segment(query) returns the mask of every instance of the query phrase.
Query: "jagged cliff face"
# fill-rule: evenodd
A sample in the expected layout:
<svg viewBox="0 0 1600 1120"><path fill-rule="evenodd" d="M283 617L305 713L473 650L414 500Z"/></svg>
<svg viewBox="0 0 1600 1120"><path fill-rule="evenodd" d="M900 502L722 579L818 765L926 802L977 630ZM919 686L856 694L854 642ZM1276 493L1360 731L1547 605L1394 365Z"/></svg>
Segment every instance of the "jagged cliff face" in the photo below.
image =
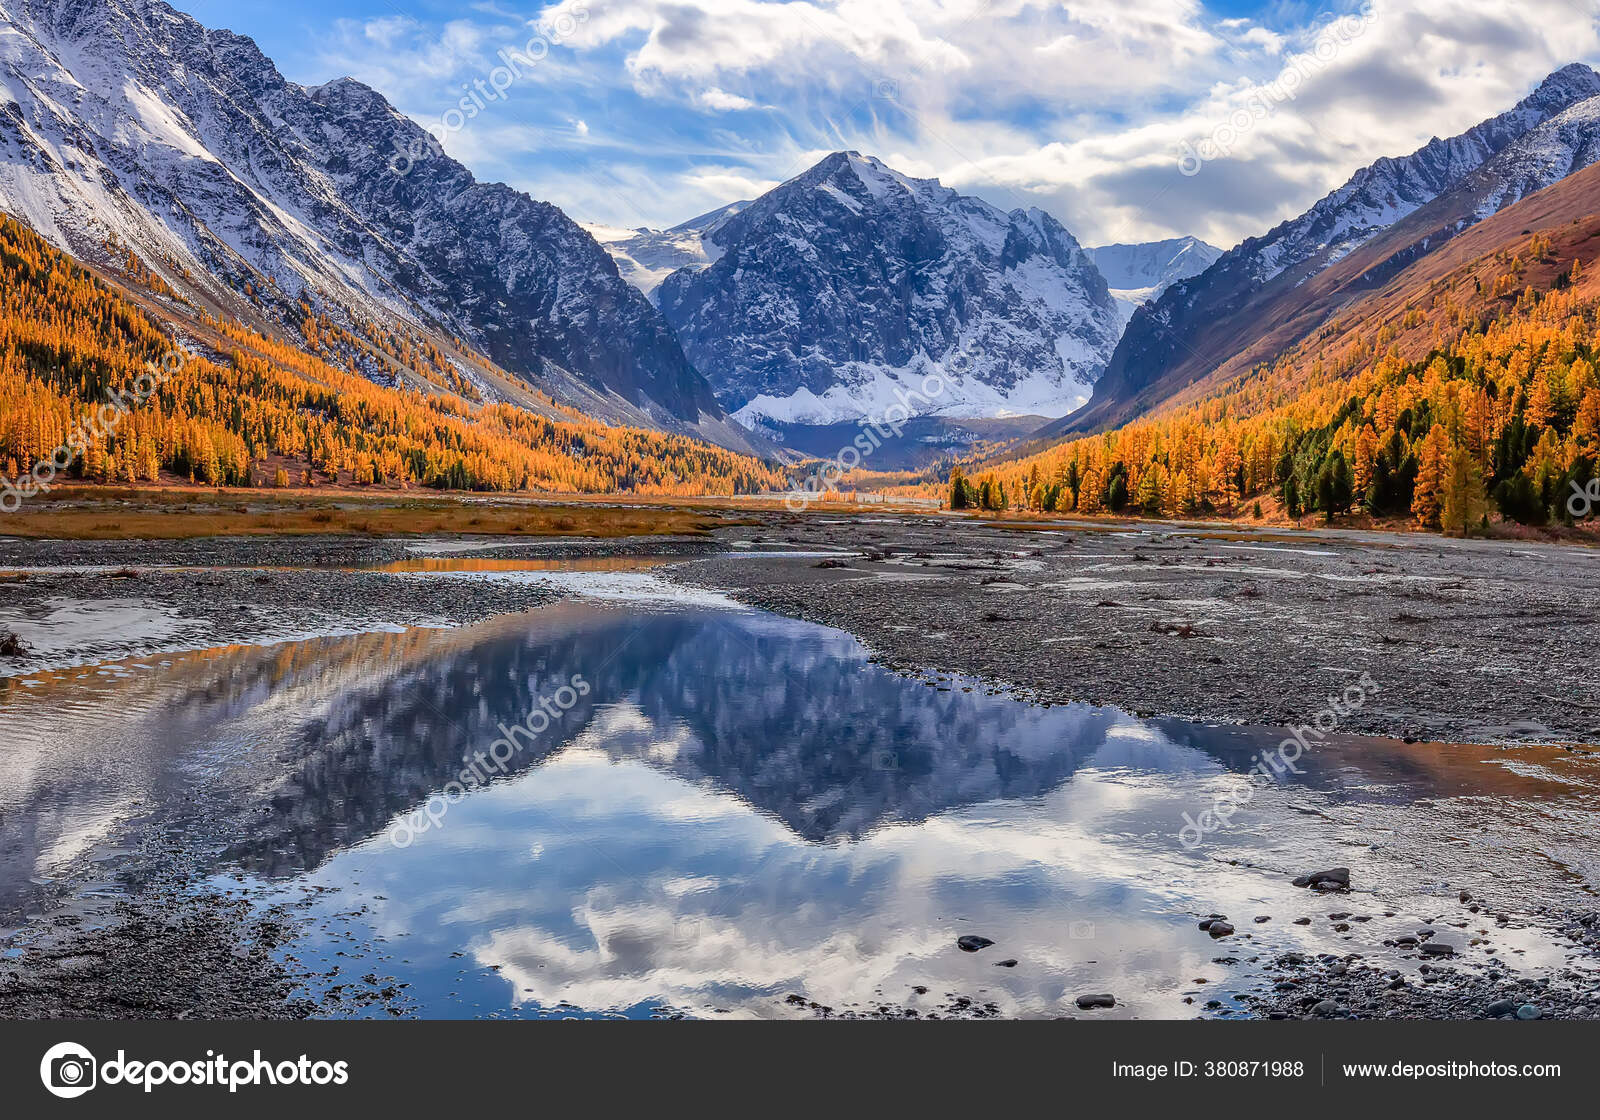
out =
<svg viewBox="0 0 1600 1120"><path fill-rule="evenodd" d="M1450 139L1435 139L1409 156L1377 160L1303 214L1233 248L1197 277L1177 282L1134 314L1087 409L1044 433L1091 429L1121 422L1163 399L1166 385L1181 386L1212 372L1245 346L1261 327L1255 305L1260 292L1301 284L1440 197L1470 188L1475 199L1460 219L1469 225L1593 159L1589 110L1576 108L1600 93L1600 74L1576 63L1554 73L1514 108Z"/></svg>
<svg viewBox="0 0 1600 1120"><path fill-rule="evenodd" d="M1062 415L1083 401L1115 344L1121 322L1104 280L1071 233L1039 209L1006 212L928 180L909 179L870 157L841 151L717 223L714 260L680 269L662 281L656 299L691 359L710 379L721 402L743 420L823 424L877 415L935 375L940 391L912 401L911 410L957 416L1023 414Z"/></svg>
<svg viewBox="0 0 1600 1120"><path fill-rule="evenodd" d="M512 372L603 418L651 419L679 431L710 429L739 440L662 317L619 273L606 251L558 208L501 185L479 183L376 92L348 78L309 88L286 81L250 39L200 24L154 0L0 0L0 204L73 254L92 255L111 237L131 247L171 280L181 266L218 301L237 301L244 283L288 305L303 294L373 316L399 315L462 338Z"/></svg>

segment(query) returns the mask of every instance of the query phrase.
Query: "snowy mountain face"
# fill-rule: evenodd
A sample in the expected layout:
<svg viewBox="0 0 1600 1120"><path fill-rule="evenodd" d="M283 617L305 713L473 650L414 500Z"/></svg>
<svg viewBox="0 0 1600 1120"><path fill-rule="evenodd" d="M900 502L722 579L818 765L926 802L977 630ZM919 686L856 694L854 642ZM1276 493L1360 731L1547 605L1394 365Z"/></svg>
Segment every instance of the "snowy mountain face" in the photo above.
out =
<svg viewBox="0 0 1600 1120"><path fill-rule="evenodd" d="M1572 64L1550 75L1534 92L1512 109L1446 141L1436 138L1407 157L1381 159L1356 173L1347 183L1317 203L1304 215L1278 226L1261 239L1251 239L1234 251L1247 259L1256 282L1264 282L1291 268L1306 275L1343 256L1368 239L1446 191L1532 129L1578 103L1600 93L1600 76L1587 66Z"/></svg>
<svg viewBox="0 0 1600 1120"><path fill-rule="evenodd" d="M1139 306L1158 297L1174 282L1197 275L1211 265L1224 251L1194 237L1183 237L1136 244L1112 244L1084 250L1107 281L1125 325Z"/></svg>
<svg viewBox="0 0 1600 1120"><path fill-rule="evenodd" d="M1465 180L1459 189L1472 195L1472 218L1482 220L1529 195L1600 160L1600 93L1576 104L1525 133Z"/></svg>
<svg viewBox="0 0 1600 1120"><path fill-rule="evenodd" d="M742 421L821 424L880 416L894 404L915 413L951 416L1063 415L1083 401L1114 347L1121 325L1115 303L1094 264L1066 229L1039 209L1006 212L928 180L908 179L872 158L840 151L719 223L713 236L720 255L710 263L678 269L663 281L655 299L694 363L711 380L720 401Z"/></svg>
<svg viewBox="0 0 1600 1120"><path fill-rule="evenodd" d="M480 183L374 91L348 78L309 88L286 81L249 38L205 27L156 0L0 0L0 204L70 253L92 259L109 238L135 250L152 269L176 284L187 268L222 307L239 308L245 282L285 319L301 296L336 315L341 306L380 322L393 315L466 340L508 371L601 418L640 422L738 443L743 436L726 418L658 312L622 278L604 249L556 207L497 184Z"/></svg>
<svg viewBox="0 0 1600 1120"><path fill-rule="evenodd" d="M1479 185L1479 212L1464 219L1468 224L1516 200L1534 184L1545 185L1549 175L1578 158L1573 138L1586 130L1575 107L1600 94L1600 76L1587 66L1572 64L1552 74L1514 108L1457 136L1434 140L1406 157L1381 159L1361 170L1303 214L1229 250L1198 276L1172 284L1161 297L1134 313L1088 408L1063 423L1047 427L1041 434L1093 429L1130 418L1160 400L1163 384L1184 385L1222 365L1261 324L1249 322L1254 300L1264 289L1301 284L1420 209L1470 182ZM1566 131L1539 128L1562 117ZM1519 152L1509 163L1497 162L1498 155ZM1524 152L1516 143L1525 136L1531 146Z"/></svg>
<svg viewBox="0 0 1600 1120"><path fill-rule="evenodd" d="M583 227L596 238L613 258L623 279L652 299L667 276L681 268L707 266L720 257L722 250L716 234L723 222L750 204L740 200L665 230L644 228L626 229L586 223Z"/></svg>
<svg viewBox="0 0 1600 1120"><path fill-rule="evenodd" d="M1348 260L1362 268L1356 284L1365 290L1378 287L1428 253L1434 252L1466 230L1532 194L1600 161L1600 94L1595 95L1534 126L1442 194L1372 240Z"/></svg>

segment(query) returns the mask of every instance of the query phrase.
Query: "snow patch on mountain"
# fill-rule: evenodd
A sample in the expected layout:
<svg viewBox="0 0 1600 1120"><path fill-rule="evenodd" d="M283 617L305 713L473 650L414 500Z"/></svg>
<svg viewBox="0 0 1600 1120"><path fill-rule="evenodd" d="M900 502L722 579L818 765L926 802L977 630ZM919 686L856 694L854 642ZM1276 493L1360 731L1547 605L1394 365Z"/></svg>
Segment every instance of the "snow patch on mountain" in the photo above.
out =
<svg viewBox="0 0 1600 1120"><path fill-rule="evenodd" d="M921 355L902 368L853 363L840 370L837 381L819 394L805 385L785 396L759 394L731 415L742 424L755 429L766 421L821 425L864 419L890 422L920 415L934 415L958 419L1001 418L1017 416L1059 417L1088 401L1089 387L1076 385L1064 390L1060 379L1045 372L1033 372L1001 388L970 374L960 358L948 365ZM1072 336L1063 336L1056 341L1057 355L1063 363L1078 363L1092 356Z"/></svg>
<svg viewBox="0 0 1600 1120"><path fill-rule="evenodd" d="M1477 194L1472 218L1482 220L1515 203L1520 199L1600 160L1600 94L1577 104L1537 126L1516 140L1468 181L1468 188Z"/></svg>

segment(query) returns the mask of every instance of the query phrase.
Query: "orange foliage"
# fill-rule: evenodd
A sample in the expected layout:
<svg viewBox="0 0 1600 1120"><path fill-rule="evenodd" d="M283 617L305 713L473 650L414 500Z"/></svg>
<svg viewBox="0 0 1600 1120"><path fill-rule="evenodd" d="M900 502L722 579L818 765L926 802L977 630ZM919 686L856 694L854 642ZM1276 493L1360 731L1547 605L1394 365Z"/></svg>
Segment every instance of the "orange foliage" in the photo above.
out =
<svg viewBox="0 0 1600 1120"><path fill-rule="evenodd" d="M578 416L555 421L509 404L485 404L437 349L420 336L366 327L364 340L305 309L308 346L334 354L363 341L447 391L425 393L378 385L313 353L258 334L235 322L205 321L236 346L226 356L175 352L170 337L134 303L61 254L25 226L0 215L0 469L17 478L84 429L91 435L67 471L71 476L106 481L155 481L163 471L216 485L284 485L289 475L367 484L417 484L440 488L500 491L537 490L682 496L747 493L782 487L782 474L754 459L679 436L603 425ZM113 426L85 427L86 419L163 357L173 370L152 398L123 412ZM123 271L143 276L131 260Z"/></svg>

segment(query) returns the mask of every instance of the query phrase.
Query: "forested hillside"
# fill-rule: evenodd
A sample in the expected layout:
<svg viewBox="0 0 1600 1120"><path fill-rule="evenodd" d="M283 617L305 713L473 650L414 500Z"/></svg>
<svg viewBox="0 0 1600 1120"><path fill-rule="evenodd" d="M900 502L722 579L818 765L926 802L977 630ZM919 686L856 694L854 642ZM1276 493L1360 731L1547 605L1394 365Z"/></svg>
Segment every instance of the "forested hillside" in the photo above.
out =
<svg viewBox="0 0 1600 1120"><path fill-rule="evenodd" d="M0 214L0 469L15 480L81 433L84 446L62 473L69 478L126 482L172 479L233 486L318 484L407 485L489 491L538 490L684 495L745 493L781 485L781 476L756 460L678 436L601 424L557 408L558 420L507 404L486 402L437 351L406 337L344 338L395 357L427 389L382 386L299 348L189 307L186 321L205 337L181 349L137 300L174 302L160 287L122 291L65 257L24 225ZM126 393L152 364L167 373L153 397L127 409L110 425L89 423L116 391ZM318 341L333 326L310 319L303 328L310 343L330 355L348 348Z"/></svg>
<svg viewBox="0 0 1600 1120"><path fill-rule="evenodd" d="M1496 514L1531 525L1569 519L1568 498L1593 477L1600 452L1600 288L1593 267L1600 252L1600 212L1566 220L1574 201L1592 203L1600 181L1586 172L1463 237L1449 259L1403 275L1391 289L1355 306L1276 362L1256 369L1205 399L1182 404L1109 433L1067 441L1018 461L970 465L939 488L955 507L1025 507L1052 512L1137 512L1167 516L1283 512L1292 517L1314 512L1328 519L1359 508L1378 517L1403 517L1422 527L1470 533ZM1520 229L1519 222L1558 217L1562 224Z"/></svg>

